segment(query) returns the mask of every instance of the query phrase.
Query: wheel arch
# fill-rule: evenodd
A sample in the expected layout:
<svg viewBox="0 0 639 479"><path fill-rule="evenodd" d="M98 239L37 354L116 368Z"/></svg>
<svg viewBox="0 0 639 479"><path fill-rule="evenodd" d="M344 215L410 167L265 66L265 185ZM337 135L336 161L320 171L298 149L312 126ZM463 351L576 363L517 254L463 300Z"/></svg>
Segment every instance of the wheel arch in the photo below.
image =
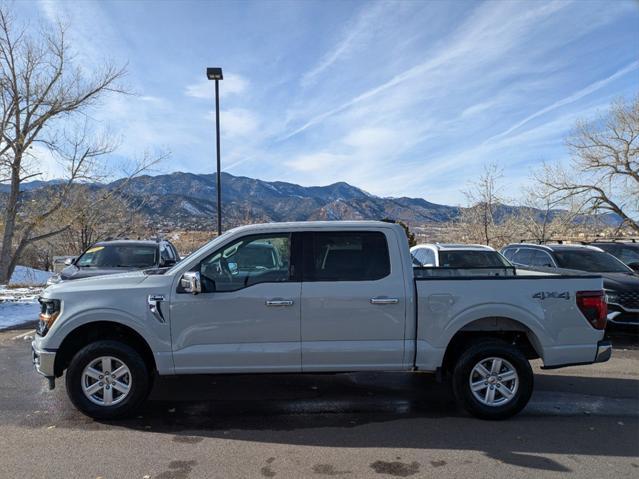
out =
<svg viewBox="0 0 639 479"><path fill-rule="evenodd" d="M445 351L442 363L442 367L445 372L451 371L457 359L470 345L482 340L500 340L519 348L527 359L543 358L543 347L537 335L530 327L515 319L499 316L492 316L472 320L461 327L451 336Z"/></svg>
<svg viewBox="0 0 639 479"><path fill-rule="evenodd" d="M120 341L132 347L140 353L149 371L153 372L157 370L157 365L151 348L148 343L141 334L129 326L115 321L96 321L83 324L77 327L67 334L57 350L54 367L54 372L56 377L60 377L69 364L74 355L86 345L98 340L113 340Z"/></svg>

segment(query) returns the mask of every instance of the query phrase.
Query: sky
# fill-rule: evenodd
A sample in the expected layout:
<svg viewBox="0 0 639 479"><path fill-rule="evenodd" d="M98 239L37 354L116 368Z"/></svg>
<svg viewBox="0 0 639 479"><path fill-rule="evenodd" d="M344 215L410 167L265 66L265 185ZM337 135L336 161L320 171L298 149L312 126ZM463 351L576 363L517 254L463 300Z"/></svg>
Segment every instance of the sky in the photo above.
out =
<svg viewBox="0 0 639 479"><path fill-rule="evenodd" d="M109 95L92 114L93 119L116 135L121 143L112 161L122 161L149 152L170 151L171 157L156 168L155 174L176 171L207 173L215 172L214 86L205 77L206 66L222 66L225 78L220 83L222 169L230 174L320 186L343 180L378 196L412 196L447 204L465 204L462 190L478 177L485 165L494 161L503 169L505 194L515 198L542 162L568 162L565 140L577 120L597 117L617 98L633 98L639 91L639 2L635 1L314 1L41 1L15 2L17 13L32 25L63 20L70 24L69 38L78 66L90 73L108 61L127 66L126 86L136 93L132 96Z"/></svg>

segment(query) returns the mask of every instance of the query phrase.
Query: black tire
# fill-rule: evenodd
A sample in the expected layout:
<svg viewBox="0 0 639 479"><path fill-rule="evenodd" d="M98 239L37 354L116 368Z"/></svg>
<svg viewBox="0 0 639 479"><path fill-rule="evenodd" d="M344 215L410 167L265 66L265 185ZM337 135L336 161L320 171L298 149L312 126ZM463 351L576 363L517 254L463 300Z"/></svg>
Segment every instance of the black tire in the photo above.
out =
<svg viewBox="0 0 639 479"><path fill-rule="evenodd" d="M452 379L453 391L458 405L474 416L484 419L498 420L508 418L518 413L527 405L532 393L534 381L534 375L529 362L519 349L505 342L492 340L487 340L473 345L460 356L455 365ZM471 390L470 382L472 370L479 362L489 358L500 358L510 363L516 371L518 378L518 385L515 392L507 403L499 405L488 405L481 402L477 399Z"/></svg>
<svg viewBox="0 0 639 479"><path fill-rule="evenodd" d="M73 357L67 370L65 379L67 393L74 406L83 413L95 419L114 419L128 416L147 398L151 383L148 369L141 355L133 348L125 343L114 340L104 340L94 342L84 347ZM129 368L131 388L125 398L116 404L110 405L100 405L91 401L83 391L83 371L90 363L103 356L110 356L125 364Z"/></svg>

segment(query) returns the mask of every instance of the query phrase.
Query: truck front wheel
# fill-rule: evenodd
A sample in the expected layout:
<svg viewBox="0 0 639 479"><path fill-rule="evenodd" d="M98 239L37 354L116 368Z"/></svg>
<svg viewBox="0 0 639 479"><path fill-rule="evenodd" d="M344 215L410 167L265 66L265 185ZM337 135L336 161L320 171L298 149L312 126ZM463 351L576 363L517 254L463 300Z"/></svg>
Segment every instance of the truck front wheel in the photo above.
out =
<svg viewBox="0 0 639 479"><path fill-rule="evenodd" d="M455 366L453 374L453 390L458 404L472 415L485 419L504 419L515 415L525 407L531 397L534 379L532 369L529 362L521 351L508 343L497 341L484 341L471 347L460 356Z"/></svg>
<svg viewBox="0 0 639 479"><path fill-rule="evenodd" d="M71 361L66 373L66 387L68 396L75 407L88 416L98 419L113 419L127 416L145 400L148 394L150 385L149 372L143 359L135 349L124 343L112 340L104 340L92 343L79 350Z"/></svg>

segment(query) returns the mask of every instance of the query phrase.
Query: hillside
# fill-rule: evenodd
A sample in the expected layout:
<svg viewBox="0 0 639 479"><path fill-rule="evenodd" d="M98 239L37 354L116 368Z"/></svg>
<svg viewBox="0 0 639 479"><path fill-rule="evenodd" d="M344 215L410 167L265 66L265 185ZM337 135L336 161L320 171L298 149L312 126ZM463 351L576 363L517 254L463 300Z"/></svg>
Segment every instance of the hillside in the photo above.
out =
<svg viewBox="0 0 639 479"><path fill-rule="evenodd" d="M392 218L412 224L442 223L456 218L460 211L459 207L437 204L421 198L401 197L397 198L376 196L345 182L340 182L325 186L305 186L279 181L272 182L222 173L223 218L226 227L253 222L321 220L371 219ZM145 175L130 180L123 192L141 206L141 211L155 225L163 228L212 229L216 222L216 195L215 174L199 174L177 172L154 176ZM26 195L32 195L44 188L55 187L58 181L40 182L27 183L22 187ZM514 213L520 207L501 205L497 214L504 216ZM99 189L103 188L110 189L122 186L122 179L109 184L93 184L92 188ZM613 215L605 215L607 224L618 224L618 218ZM0 185L0 198L8 189L7 185Z"/></svg>
<svg viewBox="0 0 639 479"><path fill-rule="evenodd" d="M366 219L376 219L390 217L414 223L440 222L450 220L458 215L459 208L436 204L417 198L384 198L373 195L347 183L340 182L325 186L313 186L307 187L285 182L272 182L222 173L222 194L224 219L229 225L251 221L280 221ZM133 179L126 187L127 194L146 199L142 211L149 216L180 224L211 223L215 219L216 199L215 175L199 175L188 173L173 173L168 175L144 176ZM104 186L108 188L118 186L119 182Z"/></svg>

